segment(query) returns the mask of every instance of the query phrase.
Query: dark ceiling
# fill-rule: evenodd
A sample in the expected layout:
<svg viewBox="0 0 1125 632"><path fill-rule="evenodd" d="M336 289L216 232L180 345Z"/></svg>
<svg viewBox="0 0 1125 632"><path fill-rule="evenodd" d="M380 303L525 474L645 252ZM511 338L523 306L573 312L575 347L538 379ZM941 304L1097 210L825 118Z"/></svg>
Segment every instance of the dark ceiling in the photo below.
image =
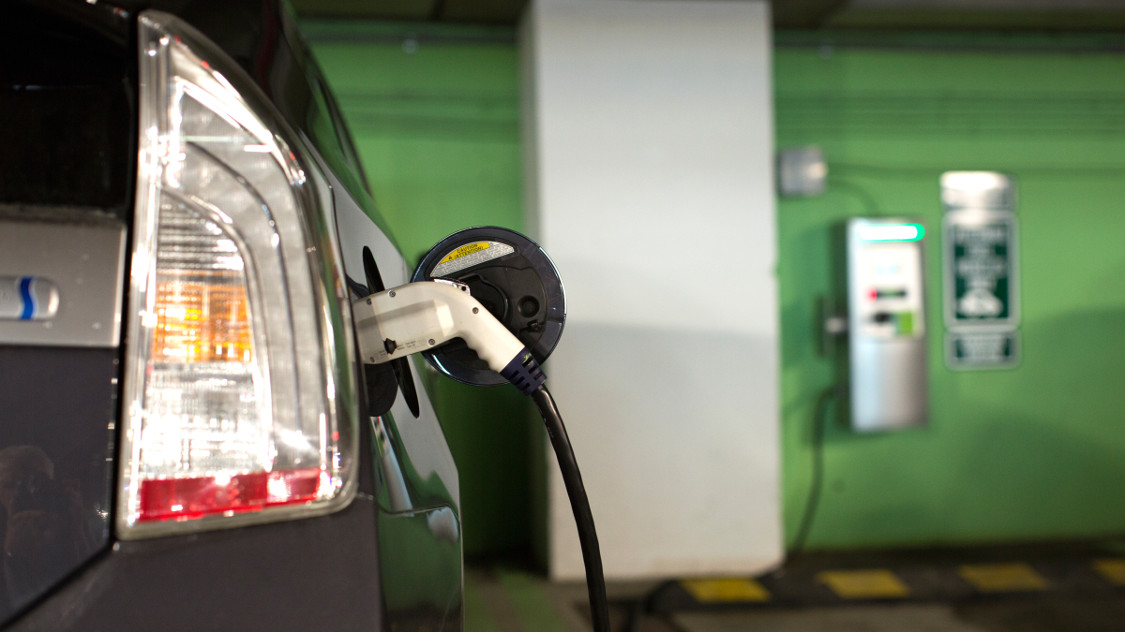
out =
<svg viewBox="0 0 1125 632"><path fill-rule="evenodd" d="M783 29L974 29L1052 31L1125 31L1125 0L776 0L772 2L774 26ZM339 18L452 23L515 24L530 0L293 0L300 16L312 18Z"/></svg>
<svg viewBox="0 0 1125 632"><path fill-rule="evenodd" d="M381 20L492 24L515 24L529 0L291 0L301 17L344 18L357 18Z"/></svg>

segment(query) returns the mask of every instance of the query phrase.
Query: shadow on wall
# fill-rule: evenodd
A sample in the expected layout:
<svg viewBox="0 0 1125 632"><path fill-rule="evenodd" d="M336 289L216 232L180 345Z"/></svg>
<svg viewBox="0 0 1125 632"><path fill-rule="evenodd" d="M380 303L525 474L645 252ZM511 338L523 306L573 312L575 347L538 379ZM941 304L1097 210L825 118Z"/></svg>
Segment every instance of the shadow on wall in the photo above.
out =
<svg viewBox="0 0 1125 632"><path fill-rule="evenodd" d="M915 452L920 467L896 472L888 470L878 473L896 487L913 486L919 494L891 494L882 501L866 496L870 488L850 489L843 478L833 478L832 463L828 462L825 495L835 497L817 519L819 530L847 534L886 531L887 522L894 522L903 543L918 544L1117 536L1125 532L1125 503L1120 502L1125 483L1125 432L1120 432L1125 399L1125 312L1101 309L1024 325L1024 363L1059 367L1058 371L1037 370L1022 377L1018 369L1003 375L976 372L957 374L947 390L932 392L935 413L929 428L906 432L895 445L891 436L860 435L835 428L825 439L839 448L867 441L874 457L887 450ZM946 472L933 477L928 437L942 442L942 453L936 455ZM983 392L967 381L999 377L997 389ZM940 441L951 425L957 427L955 441ZM941 371L941 359L932 358L931 369ZM957 415L940 413L951 408Z"/></svg>
<svg viewBox="0 0 1125 632"><path fill-rule="evenodd" d="M546 368L548 376L566 375L552 388L565 416L593 508L607 576L657 576L681 574L750 573L770 566L780 560L777 415L760 412L776 405L777 383L749 359L776 356L776 342L771 336L744 331L589 322L575 315ZM552 498L554 573L564 577L581 577L581 566L571 551L578 551L569 509L557 483Z"/></svg>

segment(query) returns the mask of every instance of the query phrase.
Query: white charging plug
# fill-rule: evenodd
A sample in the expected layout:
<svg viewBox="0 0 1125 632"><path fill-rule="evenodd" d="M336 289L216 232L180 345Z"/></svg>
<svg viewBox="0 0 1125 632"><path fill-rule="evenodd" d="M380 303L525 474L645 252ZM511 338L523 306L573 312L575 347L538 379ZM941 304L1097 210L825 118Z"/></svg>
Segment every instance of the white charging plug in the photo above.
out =
<svg viewBox="0 0 1125 632"><path fill-rule="evenodd" d="M534 392L546 379L530 351L461 285L439 281L422 281L407 284L365 297L353 303L354 320L361 354L366 363L377 364L433 348L459 337L493 370L528 394Z"/></svg>

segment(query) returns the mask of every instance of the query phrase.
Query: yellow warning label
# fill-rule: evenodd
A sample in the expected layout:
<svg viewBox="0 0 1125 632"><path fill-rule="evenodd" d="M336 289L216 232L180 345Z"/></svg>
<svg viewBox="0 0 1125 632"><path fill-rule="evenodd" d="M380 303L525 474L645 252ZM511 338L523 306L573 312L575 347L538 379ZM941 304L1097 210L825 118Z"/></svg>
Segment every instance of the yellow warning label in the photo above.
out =
<svg viewBox="0 0 1125 632"><path fill-rule="evenodd" d="M490 248L490 242L485 241L467 244L456 249L445 256L438 264L438 265L452 261Z"/></svg>
<svg viewBox="0 0 1125 632"><path fill-rule="evenodd" d="M765 602L770 600L771 594L755 580L745 579L727 578L725 579L708 579L682 580L680 584L698 603L750 602Z"/></svg>
<svg viewBox="0 0 1125 632"><path fill-rule="evenodd" d="M1097 559L1093 564L1096 571L1108 581L1117 585L1125 586L1125 558Z"/></svg>
<svg viewBox="0 0 1125 632"><path fill-rule="evenodd" d="M817 574L817 581L826 584L838 596L845 599L859 599L904 598L909 596L909 590L906 586L895 574L888 570L873 569L871 570L839 571L826 571Z"/></svg>
<svg viewBox="0 0 1125 632"><path fill-rule="evenodd" d="M1012 563L1010 564L997 564L965 565L960 567L959 574L979 591L988 593L1003 592L1034 591L1045 590L1049 583L1029 565L1025 563Z"/></svg>

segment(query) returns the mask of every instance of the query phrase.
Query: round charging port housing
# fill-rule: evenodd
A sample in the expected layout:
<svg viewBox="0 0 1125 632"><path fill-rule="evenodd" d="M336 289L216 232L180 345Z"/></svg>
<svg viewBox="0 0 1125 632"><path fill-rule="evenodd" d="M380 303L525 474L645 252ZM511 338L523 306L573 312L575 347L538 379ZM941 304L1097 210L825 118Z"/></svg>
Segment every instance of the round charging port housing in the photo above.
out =
<svg viewBox="0 0 1125 632"><path fill-rule="evenodd" d="M459 231L439 242L422 260L411 281L449 280L468 286L470 294L476 299L527 347L541 365L554 349L561 337L565 319L565 297L561 278L549 257L537 244L520 233L501 227L478 227ZM507 383L506 379L493 370L459 339L432 351L422 352L427 360L441 372L461 382L474 385L495 385Z"/></svg>

